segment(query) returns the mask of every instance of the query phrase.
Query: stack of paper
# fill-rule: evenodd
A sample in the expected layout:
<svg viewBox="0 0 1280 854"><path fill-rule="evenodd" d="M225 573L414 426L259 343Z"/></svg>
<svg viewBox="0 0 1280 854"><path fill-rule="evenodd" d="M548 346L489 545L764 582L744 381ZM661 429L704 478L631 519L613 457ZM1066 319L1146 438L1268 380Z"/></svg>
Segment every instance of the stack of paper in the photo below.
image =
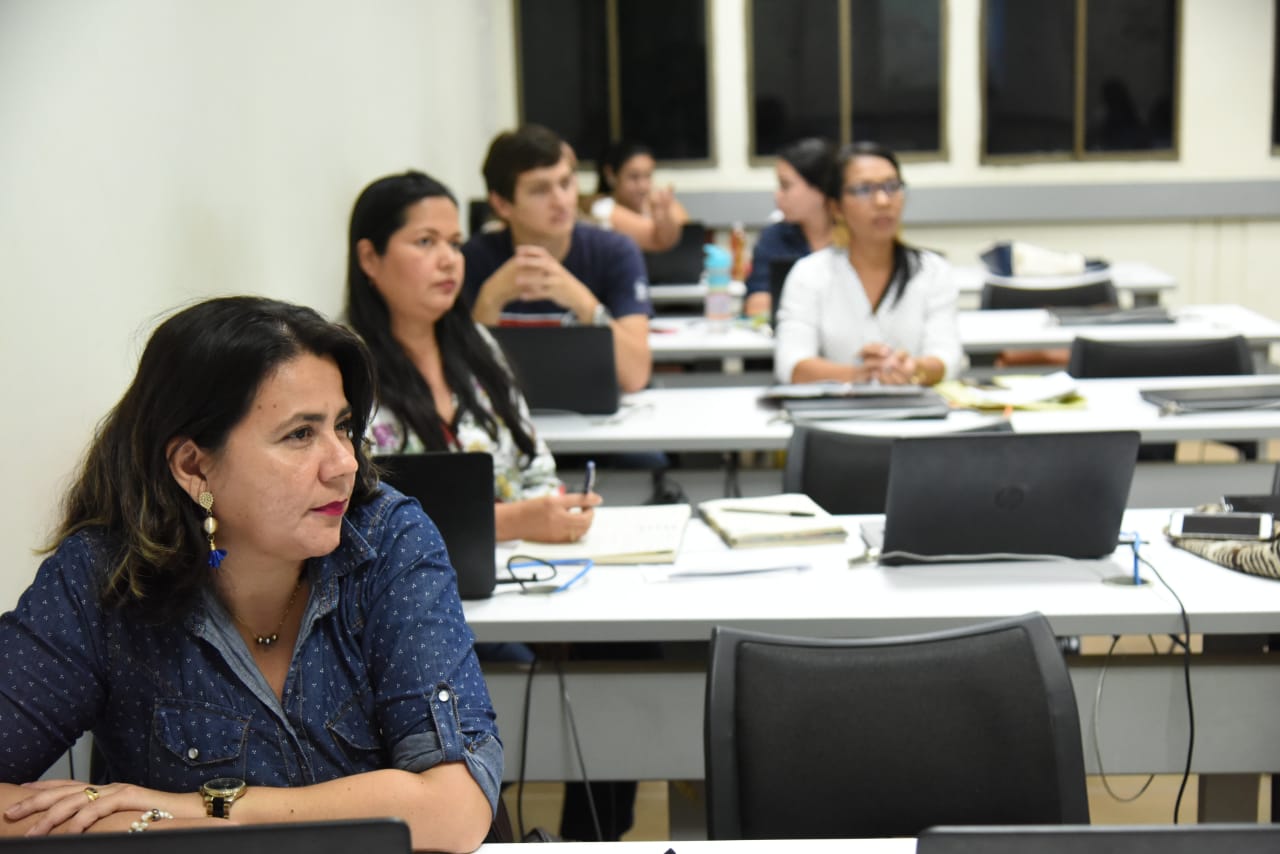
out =
<svg viewBox="0 0 1280 854"><path fill-rule="evenodd" d="M595 509L593 522L587 534L578 542L561 544L521 542L515 550L515 554L546 560L575 559L591 559L601 564L673 563L679 551L685 528L693 512L688 504L600 507Z"/></svg>
<svg viewBox="0 0 1280 854"><path fill-rule="evenodd" d="M846 528L805 494L781 494L772 496L710 500L699 504L699 509L709 525L732 547L813 544L843 542L847 536Z"/></svg>

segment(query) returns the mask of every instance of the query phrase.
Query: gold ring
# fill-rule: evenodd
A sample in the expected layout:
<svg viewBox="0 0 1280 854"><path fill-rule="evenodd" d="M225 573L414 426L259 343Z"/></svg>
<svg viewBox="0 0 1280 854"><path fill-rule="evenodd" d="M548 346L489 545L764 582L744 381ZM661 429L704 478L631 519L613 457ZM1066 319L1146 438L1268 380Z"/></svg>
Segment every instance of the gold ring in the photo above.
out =
<svg viewBox="0 0 1280 854"><path fill-rule="evenodd" d="M84 793L90 802L96 801L101 795L99 791L93 786L88 786L83 789Z"/></svg>

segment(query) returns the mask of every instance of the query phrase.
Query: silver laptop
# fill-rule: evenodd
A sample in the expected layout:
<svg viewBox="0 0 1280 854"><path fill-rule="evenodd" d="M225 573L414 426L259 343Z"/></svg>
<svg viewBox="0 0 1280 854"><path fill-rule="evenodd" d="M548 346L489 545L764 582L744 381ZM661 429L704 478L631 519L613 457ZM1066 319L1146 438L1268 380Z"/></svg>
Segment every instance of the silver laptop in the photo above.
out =
<svg viewBox="0 0 1280 854"><path fill-rule="evenodd" d="M890 564L1000 559L1039 555L1097 559L1115 551L1135 465L1140 435L1133 431L1048 434L961 434L896 439L891 451L881 563Z"/></svg>

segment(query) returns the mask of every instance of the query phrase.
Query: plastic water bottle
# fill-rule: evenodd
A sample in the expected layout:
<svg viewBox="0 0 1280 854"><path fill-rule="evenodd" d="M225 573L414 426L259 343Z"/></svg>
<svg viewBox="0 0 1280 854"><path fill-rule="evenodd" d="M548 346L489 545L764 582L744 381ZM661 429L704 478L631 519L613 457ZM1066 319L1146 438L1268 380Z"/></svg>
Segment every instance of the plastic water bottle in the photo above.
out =
<svg viewBox="0 0 1280 854"><path fill-rule="evenodd" d="M706 288L705 305L705 319L709 330L713 332L723 332L727 330L732 316L732 296L730 292L730 280L731 256L724 248L708 243L704 248L704 267L701 279Z"/></svg>

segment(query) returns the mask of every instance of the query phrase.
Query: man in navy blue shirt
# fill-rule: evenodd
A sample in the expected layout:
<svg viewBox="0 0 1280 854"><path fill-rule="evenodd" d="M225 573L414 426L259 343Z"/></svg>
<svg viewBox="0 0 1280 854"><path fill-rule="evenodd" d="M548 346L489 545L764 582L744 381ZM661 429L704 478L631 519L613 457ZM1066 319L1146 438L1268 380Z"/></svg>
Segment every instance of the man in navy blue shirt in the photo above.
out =
<svg viewBox="0 0 1280 854"><path fill-rule="evenodd" d="M490 206L507 227L500 231L473 235L463 247L465 261L464 292L476 321L485 325L606 325L612 328L619 385L625 391L636 391L647 386L652 368L648 337L648 319L652 312L643 257L630 238L577 222L578 196L576 177L566 147L555 133L541 126L527 125L502 133L491 144L483 166Z"/></svg>

